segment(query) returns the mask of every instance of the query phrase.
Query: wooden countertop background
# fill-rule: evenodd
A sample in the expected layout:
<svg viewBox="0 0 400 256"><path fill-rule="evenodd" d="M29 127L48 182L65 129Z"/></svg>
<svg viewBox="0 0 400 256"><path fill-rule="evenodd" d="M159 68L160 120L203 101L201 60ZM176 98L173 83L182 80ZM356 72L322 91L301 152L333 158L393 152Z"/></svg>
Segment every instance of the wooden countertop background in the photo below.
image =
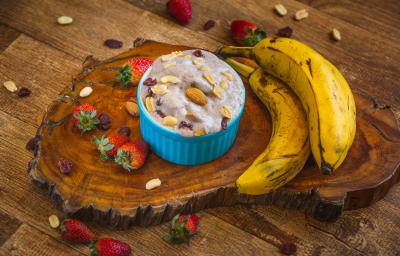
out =
<svg viewBox="0 0 400 256"><path fill-rule="evenodd" d="M35 133L38 126L37 117L80 69L82 61L89 54L104 59L130 48L134 39L140 37L166 42L214 49L221 44L231 44L229 33L229 20L244 18L259 24L273 35L280 28L289 25L294 29L294 38L305 42L319 51L339 67L353 89L370 95L381 107L390 106L399 121L400 111L400 4L398 0L246 0L202 0L192 1L194 19L188 27L181 27L167 15L165 6L166 0L119 1L115 0L66 1L46 0L0 0L0 81L13 80L17 85L30 88L33 92L30 97L20 99L8 92L1 85L0 92L0 255L89 255L89 247L72 245L64 242L48 225L47 219L50 214L63 215L52 204L45 191L35 186L26 172L26 165L33 155L25 149L25 144ZM129 243L133 248L134 255L279 255L277 246L283 242L294 242L298 248L297 255L400 255L400 184L393 187L385 198L368 208L345 213L336 223L322 223L309 218L294 210L286 210L269 206L240 206L210 209L200 212L201 221L199 234L190 245L172 245L163 241L162 236L168 232L168 224L147 228L134 228L123 231L117 231L110 228L90 225L96 233L103 236L111 236ZM112 50L103 46L104 39L114 38L124 41L123 49ZM303 8L308 9L310 17L298 23L292 17L296 11ZM287 7L289 15L281 18L273 12L273 5L281 3ZM61 26L56 23L56 18L62 15L74 17L74 23L68 26ZM342 40L336 43L330 39L331 28L338 28L342 34ZM217 20L217 25L209 31L203 31L202 26L209 19Z"/></svg>

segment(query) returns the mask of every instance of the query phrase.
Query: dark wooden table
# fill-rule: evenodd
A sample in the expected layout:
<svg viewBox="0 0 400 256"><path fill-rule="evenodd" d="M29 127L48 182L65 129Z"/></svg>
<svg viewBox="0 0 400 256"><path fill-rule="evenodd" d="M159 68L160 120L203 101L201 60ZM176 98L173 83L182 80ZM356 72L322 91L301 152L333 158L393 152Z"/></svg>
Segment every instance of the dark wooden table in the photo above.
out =
<svg viewBox="0 0 400 256"><path fill-rule="evenodd" d="M53 206L46 192L33 185L30 178L26 173L26 165L33 155L25 149L25 144L35 133L38 126L38 116L57 95L61 89L71 83L71 77L80 70L82 61L90 53L103 60L131 47L133 39L140 37L171 43L214 49L221 44L231 44L229 33L229 21L238 18L249 19L259 24L273 35L280 28L289 25L294 29L294 37L309 44L331 60L344 74L352 88L372 96L380 107L389 106L400 120L400 43L400 4L398 0L267 0L263 1L249 0L203 0L193 1L194 19L189 26L183 27L175 23L166 13L165 0L120 1L98 0L84 1L26 0L0 0L0 81L13 80L17 85L30 88L33 92L31 96L21 99L9 93L3 86L0 90L0 255L89 255L89 248L65 243L49 227L47 219L50 214L63 214ZM294 210L286 210L270 206L240 206L210 209L200 212L201 221L199 234L190 245L172 245L163 241L162 237L168 230L168 224L147 228L133 228L129 230L117 231L110 228L91 225L96 233L126 241L133 247L134 255L279 255L277 246L284 242L294 242L298 248L297 255L400 255L400 184L393 187L385 198L368 208L345 213L336 223L322 223L307 217ZM103 46L103 41L109 38L124 40L124 48L117 50L111 50ZM273 12L273 5L282 2L287 8L290 14L282 18ZM311 15L300 23L293 20L294 11L306 8ZM67 27L56 24L56 18L61 15L73 16L75 22ZM342 34L342 41L335 42L330 39L331 28L338 28ZM206 32L202 30L203 24L210 19L216 20L218 25Z"/></svg>

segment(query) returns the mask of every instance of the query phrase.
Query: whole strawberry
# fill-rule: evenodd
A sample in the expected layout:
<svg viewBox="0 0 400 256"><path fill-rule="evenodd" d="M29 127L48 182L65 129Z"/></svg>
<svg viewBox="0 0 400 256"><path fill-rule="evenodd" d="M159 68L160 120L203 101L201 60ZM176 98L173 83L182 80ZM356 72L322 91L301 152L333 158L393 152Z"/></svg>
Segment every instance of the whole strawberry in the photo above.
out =
<svg viewBox="0 0 400 256"><path fill-rule="evenodd" d="M152 59L145 57L137 57L128 60L128 64L121 68L120 72L116 77L122 87L129 88L134 82L138 83L140 79L146 70L152 65L154 61Z"/></svg>
<svg viewBox="0 0 400 256"><path fill-rule="evenodd" d="M105 134L100 138L96 137L98 136L93 136L93 139L100 153L102 159L104 160L108 160L114 158L117 154L117 152L118 148L129 141L128 137L122 134L116 133L117 134L113 134L109 135Z"/></svg>
<svg viewBox="0 0 400 256"><path fill-rule="evenodd" d="M90 131L96 129L96 125L99 124L99 120L97 116L97 113L93 105L92 105L85 103L75 108L72 114L72 120L74 127L80 130L82 134L88 131Z"/></svg>
<svg viewBox="0 0 400 256"><path fill-rule="evenodd" d="M148 154L149 149L147 143L142 140L138 140L136 141L127 143L118 148L117 155L115 158L115 162L120 165L126 170L129 171L137 169L139 169L144 163Z"/></svg>
<svg viewBox="0 0 400 256"><path fill-rule="evenodd" d="M91 244L91 247L92 251L90 255L93 256L127 256L131 255L131 247L127 244L118 240L117 240L110 238L102 238L97 241Z"/></svg>
<svg viewBox="0 0 400 256"><path fill-rule="evenodd" d="M192 11L191 4L189 0L171 0L167 3L167 7L169 11L170 15L177 19L182 25L186 25L187 24L191 21L192 17Z"/></svg>
<svg viewBox="0 0 400 256"><path fill-rule="evenodd" d="M231 29L232 37L235 42L241 46L253 46L266 37L266 32L259 28L254 24L248 21L244 20L234 20L231 24Z"/></svg>
<svg viewBox="0 0 400 256"><path fill-rule="evenodd" d="M178 214L173 219L171 223L171 229L170 234L166 235L163 240L169 241L174 243L178 243L189 242L190 239L197 233L197 229L199 221L199 217L198 216L194 214L190 215Z"/></svg>
<svg viewBox="0 0 400 256"><path fill-rule="evenodd" d="M59 231L62 238L70 242L83 244L87 244L95 240L95 236L93 233L86 225L79 221L74 219L66 219L57 227L52 227Z"/></svg>

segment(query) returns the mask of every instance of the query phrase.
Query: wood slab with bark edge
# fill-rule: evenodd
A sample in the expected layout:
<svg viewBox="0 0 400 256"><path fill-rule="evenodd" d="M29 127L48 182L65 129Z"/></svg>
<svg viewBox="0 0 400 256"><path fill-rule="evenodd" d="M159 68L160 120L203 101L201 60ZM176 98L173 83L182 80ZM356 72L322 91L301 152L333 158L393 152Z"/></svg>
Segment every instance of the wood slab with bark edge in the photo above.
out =
<svg viewBox="0 0 400 256"><path fill-rule="evenodd" d="M89 132L82 136L74 129L69 119L72 111L79 104L85 102L94 104L99 113L106 112L112 116L112 126L109 132L117 131L119 127L128 126L132 129L131 139L140 138L139 119L131 116L124 109L125 102L136 95L136 87L128 89L121 89L115 85L115 76L128 59L138 56L146 56L152 58L174 51L188 49L192 47L176 46L139 39L135 41L134 48L111 59L101 62L91 57L86 60L82 71L74 80L73 84L64 89L50 106L37 133L41 138L35 153L34 159L30 162L29 173L36 183L48 189L54 202L70 215L82 219L121 228L127 228L134 225L146 226L159 224L170 219L179 212L195 212L208 207L227 206L238 203L251 204L272 204L288 208L296 208L317 219L324 221L335 221L343 211L367 206L383 197L387 192L399 179L400 132L391 110L387 108L382 108L366 95L353 89L357 107L357 131L355 141L346 160L338 171L330 176L323 176L311 159L302 172L292 181L282 188L268 195L256 196L249 196L237 193L235 186L235 180L264 149L268 142L271 131L271 123L266 109L246 85L247 99L237 138L233 146L223 157L210 163L190 167L171 164L151 153L144 167L137 171L130 173L125 172L112 162L102 161L91 139L93 135L102 135L102 131ZM70 175L60 174L58 161L65 158L74 162L74 169ZM162 186L150 191L145 190L145 183L152 178L161 178ZM78 95L80 90L86 86L92 86L94 90L89 97L81 99Z"/></svg>

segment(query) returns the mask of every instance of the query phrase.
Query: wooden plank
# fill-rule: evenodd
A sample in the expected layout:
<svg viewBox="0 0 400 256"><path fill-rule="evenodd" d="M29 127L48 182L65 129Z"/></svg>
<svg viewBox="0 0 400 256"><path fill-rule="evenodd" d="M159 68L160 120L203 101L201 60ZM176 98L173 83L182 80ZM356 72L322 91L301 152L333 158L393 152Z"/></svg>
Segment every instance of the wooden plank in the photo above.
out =
<svg viewBox="0 0 400 256"><path fill-rule="evenodd" d="M0 210L0 248L4 243L18 228L21 224L21 222L17 219L15 217L11 216Z"/></svg>
<svg viewBox="0 0 400 256"><path fill-rule="evenodd" d="M4 51L20 34L20 32L19 32L14 29L7 26L3 24L0 24L0 35L2 35L0 38L0 53Z"/></svg>
<svg viewBox="0 0 400 256"><path fill-rule="evenodd" d="M59 243L53 238L28 225L22 224L15 233L0 249L0 255L19 255L23 256L27 255L34 256L51 256L55 255L64 256L85 255L72 248L67 245Z"/></svg>

